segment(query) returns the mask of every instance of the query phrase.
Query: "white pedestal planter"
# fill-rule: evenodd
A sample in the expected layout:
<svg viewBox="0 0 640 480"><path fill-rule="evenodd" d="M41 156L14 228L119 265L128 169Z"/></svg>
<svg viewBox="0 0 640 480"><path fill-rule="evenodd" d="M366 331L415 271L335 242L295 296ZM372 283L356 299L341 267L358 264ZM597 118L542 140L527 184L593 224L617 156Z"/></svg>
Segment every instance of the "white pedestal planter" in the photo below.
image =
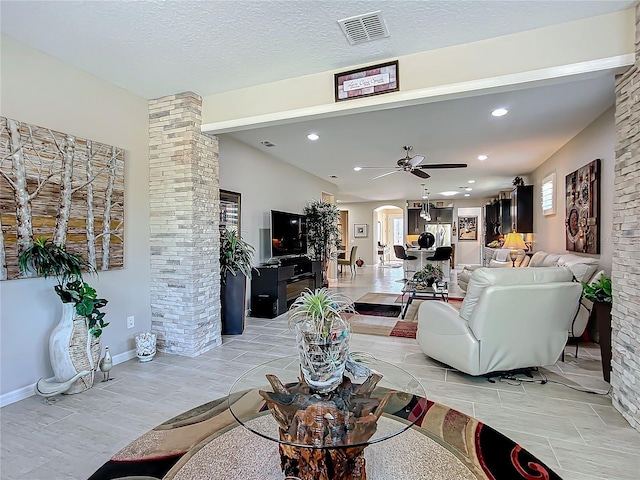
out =
<svg viewBox="0 0 640 480"><path fill-rule="evenodd" d="M92 373L77 380L69 390L64 393L70 394L79 393L93 386L94 375L101 349L100 339L95 337L89 333L85 318L76 315L75 306L71 303L63 303L61 320L54 328L49 339L49 348L51 365L57 382L65 382L84 370L88 370Z"/></svg>
<svg viewBox="0 0 640 480"><path fill-rule="evenodd" d="M143 362L151 361L154 357L156 353L156 334L149 332L144 332L135 336L136 346L136 353L139 360Z"/></svg>

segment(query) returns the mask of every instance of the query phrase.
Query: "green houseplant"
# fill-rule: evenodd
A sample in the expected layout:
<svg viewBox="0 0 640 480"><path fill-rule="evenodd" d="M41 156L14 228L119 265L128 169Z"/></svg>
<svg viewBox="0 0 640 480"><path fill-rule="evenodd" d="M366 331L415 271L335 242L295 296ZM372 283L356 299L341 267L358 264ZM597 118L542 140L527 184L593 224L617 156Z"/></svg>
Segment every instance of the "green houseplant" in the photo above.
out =
<svg viewBox="0 0 640 480"><path fill-rule="evenodd" d="M79 393L93 386L93 379L101 350L100 337L104 328L109 324L104 321L105 312L99 310L107 304L107 300L98 297L95 289L86 283L83 278L83 273L97 274L96 269L80 255L68 252L63 245L57 245L47 238L41 237L34 240L33 244L24 250L19 256L18 263L23 276L41 276L45 278L54 277L58 280L54 288L63 303L61 319L50 334L49 341L49 353L51 363L57 382L66 382L82 371L90 371L87 375L76 380L66 393Z"/></svg>
<svg viewBox="0 0 640 480"><path fill-rule="evenodd" d="M589 283L582 282L583 288L583 297L594 303L591 309L590 323L595 324L598 336L597 341L600 346L602 361L602 367L604 380L608 382L610 381L612 351L611 338L611 311L613 298L612 295L612 285L611 278L603 274ZM592 332L591 337L595 336Z"/></svg>
<svg viewBox="0 0 640 480"><path fill-rule="evenodd" d="M313 291L308 289L300 295L290 307L288 316L290 324L295 326L298 356L303 374L307 383L316 391L320 393L327 393L337 388L341 383L349 351L349 325L343 317L343 313L355 313L354 305L352 300L336 292L332 292L325 288L321 288Z"/></svg>
<svg viewBox="0 0 640 480"><path fill-rule="evenodd" d="M221 295L222 319L222 333L227 334L241 334L244 328L245 316L246 280L252 277L254 248L240 237L234 229L226 229L221 232L220 251Z"/></svg>
<svg viewBox="0 0 640 480"><path fill-rule="evenodd" d="M443 273L442 269L438 266L434 264L428 263L422 269L418 271L412 276L411 281L413 283L417 286L432 286L434 282L441 281L443 278Z"/></svg>
<svg viewBox="0 0 640 480"><path fill-rule="evenodd" d="M307 237L307 242L310 259L322 262L323 286L328 286L327 271L328 265L330 260L337 257L337 251L341 245L340 232L338 227L339 215L339 211L336 205L322 200L313 200L306 205L303 210L306 219Z"/></svg>
<svg viewBox="0 0 640 480"><path fill-rule="evenodd" d="M97 338L102 334L102 329L109 325L104 320L105 313L99 310L109 302L105 299L97 298L96 290L83 280L83 270L91 274L97 274L95 267L84 259L81 255L67 252L64 246L56 245L51 240L44 237L40 237L34 240L33 244L21 253L18 260L20 271L26 276L33 274L46 278L55 277L58 283L54 288L63 303L72 303L75 309L76 314L85 318L91 334Z"/></svg>

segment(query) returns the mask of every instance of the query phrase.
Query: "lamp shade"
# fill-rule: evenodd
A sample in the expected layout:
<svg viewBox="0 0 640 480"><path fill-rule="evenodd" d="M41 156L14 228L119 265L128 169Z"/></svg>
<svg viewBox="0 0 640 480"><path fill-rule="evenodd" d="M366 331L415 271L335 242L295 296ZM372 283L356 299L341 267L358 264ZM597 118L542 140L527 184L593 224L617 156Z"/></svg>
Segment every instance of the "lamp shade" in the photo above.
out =
<svg viewBox="0 0 640 480"><path fill-rule="evenodd" d="M521 234L513 232L515 233L510 233L506 236L503 248L520 249L526 250L526 246L523 239Z"/></svg>

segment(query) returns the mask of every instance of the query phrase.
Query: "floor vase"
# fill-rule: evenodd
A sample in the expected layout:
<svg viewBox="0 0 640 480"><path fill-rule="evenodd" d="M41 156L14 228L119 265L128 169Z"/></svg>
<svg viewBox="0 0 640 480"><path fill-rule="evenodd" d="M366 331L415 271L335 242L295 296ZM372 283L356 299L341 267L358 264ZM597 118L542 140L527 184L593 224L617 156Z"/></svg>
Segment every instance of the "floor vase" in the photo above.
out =
<svg viewBox="0 0 640 480"><path fill-rule="evenodd" d="M49 348L51 365L57 382L65 382L83 370L90 370L91 373L77 380L66 393L71 394L79 393L93 387L94 375L101 351L100 339L93 336L89 331L85 318L78 316L72 303L63 303L61 319L52 332L49 339Z"/></svg>

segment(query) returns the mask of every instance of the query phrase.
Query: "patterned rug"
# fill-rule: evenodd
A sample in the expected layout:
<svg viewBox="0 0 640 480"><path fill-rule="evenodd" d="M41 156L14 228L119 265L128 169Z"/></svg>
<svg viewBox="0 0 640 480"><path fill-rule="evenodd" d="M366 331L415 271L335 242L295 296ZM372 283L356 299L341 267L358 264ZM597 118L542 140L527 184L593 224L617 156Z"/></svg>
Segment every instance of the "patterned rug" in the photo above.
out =
<svg viewBox="0 0 640 480"><path fill-rule="evenodd" d="M416 338L418 308L422 302L435 300L416 300L411 303L404 319L400 319L403 298L396 293L375 293L371 292L357 299L355 303L358 314L354 315L345 315L346 320L350 323L352 332L382 336L396 336L410 338ZM463 299L449 297L449 303L459 309ZM397 315L391 316L391 311L398 311ZM408 300L405 295L404 301Z"/></svg>
<svg viewBox="0 0 640 480"><path fill-rule="evenodd" d="M421 411L426 403L426 413L416 421L416 426L397 436L367 447L365 451L368 477L380 480L397 479L409 480L431 478L443 480L560 480L559 476L538 459L508 438L478 420L446 406L417 396L407 395L402 404L388 405L380 421L396 421L393 417L415 421L414 411ZM276 443L255 435L237 424L228 407L229 398L225 397L202 405L165 422L123 448L91 476L89 480L139 479L144 480L227 480L231 479L258 480L282 479ZM272 421L257 390L250 390L230 397L235 409L242 409L259 421Z"/></svg>

